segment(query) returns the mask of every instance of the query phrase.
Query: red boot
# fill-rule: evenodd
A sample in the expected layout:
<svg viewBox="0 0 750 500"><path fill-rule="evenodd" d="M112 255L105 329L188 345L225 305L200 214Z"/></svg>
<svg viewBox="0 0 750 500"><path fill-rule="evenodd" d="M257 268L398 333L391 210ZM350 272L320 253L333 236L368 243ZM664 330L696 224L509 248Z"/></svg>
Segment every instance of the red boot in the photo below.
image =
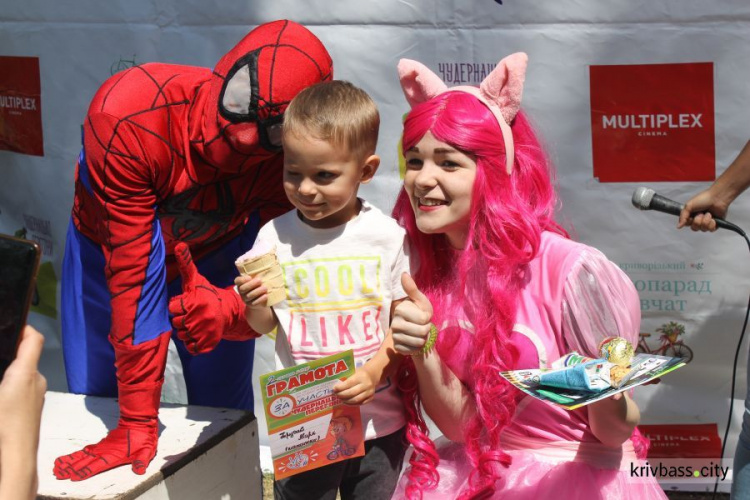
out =
<svg viewBox="0 0 750 500"><path fill-rule="evenodd" d="M114 344L115 349L120 411L120 417L117 427L98 443L84 447L84 449L56 459L53 470L54 475L59 479L69 479L73 481L80 481L104 471L126 464L132 464L133 473L143 474L156 453L158 440L158 412L165 365L170 335L166 333L155 339L138 345Z"/></svg>

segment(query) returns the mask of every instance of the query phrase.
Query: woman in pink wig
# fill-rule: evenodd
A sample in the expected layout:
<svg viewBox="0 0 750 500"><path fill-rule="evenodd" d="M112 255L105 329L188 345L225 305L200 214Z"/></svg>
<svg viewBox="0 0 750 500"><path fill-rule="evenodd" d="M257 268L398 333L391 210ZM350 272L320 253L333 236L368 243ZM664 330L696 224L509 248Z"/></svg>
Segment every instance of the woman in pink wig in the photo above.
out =
<svg viewBox="0 0 750 500"><path fill-rule="evenodd" d="M654 478L631 478L631 467L639 467L646 446L635 427L641 415L630 396L615 396L571 412L526 396L499 377L499 371L545 367L571 350L594 357L601 340L616 335L637 343L640 319L638 295L630 280L598 250L572 241L553 219L557 202L547 158L525 116L519 109L527 58L520 52L504 59L479 87L448 87L422 64L402 59L398 67L402 86L412 109L404 124L403 143L407 167L404 184L393 214L407 230L416 267L413 279L405 274L402 281L410 299L397 307L392 324L395 349L412 357L403 365L402 387L410 414L408 437L415 451L395 497L420 498L587 499L604 498L633 499L666 498ZM427 436L418 408L420 403L447 439L438 448Z"/></svg>

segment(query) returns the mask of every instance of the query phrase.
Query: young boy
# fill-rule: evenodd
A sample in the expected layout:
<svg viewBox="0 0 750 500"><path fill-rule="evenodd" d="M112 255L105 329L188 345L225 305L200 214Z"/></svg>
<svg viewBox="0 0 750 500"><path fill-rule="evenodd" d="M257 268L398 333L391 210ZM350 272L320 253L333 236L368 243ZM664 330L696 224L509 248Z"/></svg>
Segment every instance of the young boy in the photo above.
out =
<svg viewBox="0 0 750 500"><path fill-rule="evenodd" d="M388 330L393 309L406 295L400 283L402 272L408 272L408 258L404 253L404 232L395 221L357 196L359 185L371 181L381 161L375 153L380 119L376 105L365 92L345 81L332 81L310 87L294 97L285 114L282 139L284 152L284 190L296 209L267 223L260 231L256 240L274 247L283 270L288 298L272 308L267 306L267 290L257 278L239 276L235 282L246 305L247 323L262 335L277 327L276 362L279 369L353 348L357 368L354 375L333 388L346 404L362 404L361 415L365 438L365 456L336 463L275 482L275 499L335 499L338 490L343 498L390 499L398 479L406 447L404 408L394 382L388 378L400 362Z"/></svg>

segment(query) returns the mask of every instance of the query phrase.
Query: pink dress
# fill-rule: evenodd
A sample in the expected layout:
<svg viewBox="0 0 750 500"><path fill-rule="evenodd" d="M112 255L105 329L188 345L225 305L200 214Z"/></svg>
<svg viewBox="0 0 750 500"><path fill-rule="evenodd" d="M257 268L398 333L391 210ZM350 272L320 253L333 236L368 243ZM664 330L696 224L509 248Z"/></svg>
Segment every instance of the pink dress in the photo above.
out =
<svg viewBox="0 0 750 500"><path fill-rule="evenodd" d="M511 339L521 353L515 369L545 367L566 353L574 350L587 355L594 355L601 340L610 336L621 336L637 344L640 321L639 297L632 283L622 271L597 250L551 233L544 233L538 255L530 264L530 279L522 291ZM514 418L503 434L503 448L512 458L512 463L496 486L495 499L666 499L665 494L654 478L631 478L631 468L642 464L635 454L633 441L627 440L620 449L605 447L593 435L588 423L587 407L569 411L524 395L519 390L519 401ZM436 442L440 455L439 471L441 481L435 490L425 492L424 499L455 499L465 488L472 469L462 445L441 438ZM461 323L442 329L437 347L442 359L465 384L471 378L471 325ZM405 473L393 498L403 498L406 479Z"/></svg>

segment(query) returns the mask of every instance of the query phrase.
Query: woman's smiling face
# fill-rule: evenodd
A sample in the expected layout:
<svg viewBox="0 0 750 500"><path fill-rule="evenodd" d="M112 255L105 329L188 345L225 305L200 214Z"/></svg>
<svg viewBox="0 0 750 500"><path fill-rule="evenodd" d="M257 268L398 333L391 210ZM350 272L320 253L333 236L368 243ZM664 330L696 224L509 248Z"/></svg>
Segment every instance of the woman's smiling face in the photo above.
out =
<svg viewBox="0 0 750 500"><path fill-rule="evenodd" d="M463 248L466 243L472 199L472 193L477 167L474 159L444 142L438 140L428 131L417 144L405 152L406 168L404 187L409 197L415 216L417 227L421 232L429 234L445 234L453 248Z"/></svg>

